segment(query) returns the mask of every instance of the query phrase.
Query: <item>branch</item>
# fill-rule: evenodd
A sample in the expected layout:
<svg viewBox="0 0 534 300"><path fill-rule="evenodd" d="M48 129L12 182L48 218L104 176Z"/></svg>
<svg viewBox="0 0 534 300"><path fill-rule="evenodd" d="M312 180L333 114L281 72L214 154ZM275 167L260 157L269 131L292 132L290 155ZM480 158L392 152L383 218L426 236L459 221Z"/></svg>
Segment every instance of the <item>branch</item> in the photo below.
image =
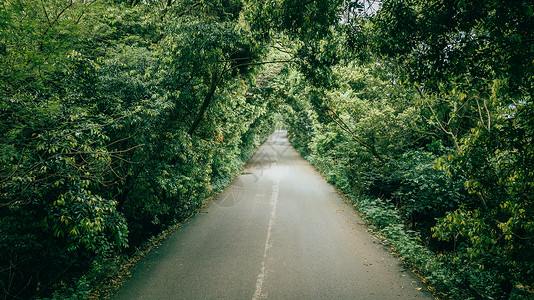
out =
<svg viewBox="0 0 534 300"><path fill-rule="evenodd" d="M329 107L325 105L328 110L330 113L329 115L332 120L344 131L350 135L355 141L363 146L370 151L373 156L374 156L383 163L385 162L383 158L379 155L374 146L370 145L365 142L351 130L349 126L342 120L336 112ZM336 116L336 118L333 117Z"/></svg>
<svg viewBox="0 0 534 300"><path fill-rule="evenodd" d="M139 144L123 150L107 151L75 151L63 153L56 154L50 157L52 158L56 158L60 156L67 155L72 155L93 154L110 154L108 155L124 153L131 151L139 147L145 146L145 144ZM75 150L77 149L70 148L68 149Z"/></svg>
<svg viewBox="0 0 534 300"><path fill-rule="evenodd" d="M191 137L195 131L198 127L204 116L204 115L212 100L219 82L222 77L222 73L220 77L219 77L216 71L212 71L212 77L210 85L210 88L203 101L203 103L193 123L188 132Z"/></svg>
<svg viewBox="0 0 534 300"><path fill-rule="evenodd" d="M137 135L139 131L137 130L135 133L124 138L116 140L106 145L106 148L109 148L110 146L132 138Z"/></svg>
<svg viewBox="0 0 534 300"><path fill-rule="evenodd" d="M43 0L41 0L41 5L45 15L47 22L50 25L48 26L52 26L52 24L49 17L45 6Z"/></svg>
<svg viewBox="0 0 534 300"><path fill-rule="evenodd" d="M69 5L65 6L57 15L52 23L49 22L49 26L48 27L45 31L41 36L44 37L52 27L54 24L58 23L60 18L67 10L68 9L74 5L75 3L73 0Z"/></svg>
<svg viewBox="0 0 534 300"><path fill-rule="evenodd" d="M247 66L260 65L268 64L287 63L294 62L296 58L291 58L293 59L285 60L263 61L264 62L249 62L238 64L229 68L225 69L225 71L228 71L235 68L243 66ZM217 62L235 62L237 61L247 59L245 58L235 58L237 59L220 60Z"/></svg>
<svg viewBox="0 0 534 300"><path fill-rule="evenodd" d="M440 129L445 133L451 136L452 139L457 152L460 152L460 150L458 142L456 137L452 131L448 131L439 119L437 114L432 107L429 102L424 95L419 86L416 85L416 88L419 94L427 106L430 110L436 121Z"/></svg>

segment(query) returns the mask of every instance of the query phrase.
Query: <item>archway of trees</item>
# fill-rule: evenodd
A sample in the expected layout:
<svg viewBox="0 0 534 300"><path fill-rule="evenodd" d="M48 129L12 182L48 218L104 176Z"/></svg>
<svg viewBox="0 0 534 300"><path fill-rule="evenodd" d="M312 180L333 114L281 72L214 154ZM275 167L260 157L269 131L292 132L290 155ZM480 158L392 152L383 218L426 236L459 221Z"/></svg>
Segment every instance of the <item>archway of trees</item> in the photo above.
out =
<svg viewBox="0 0 534 300"><path fill-rule="evenodd" d="M154 235L192 214L210 196L224 188L272 130L283 122L295 147L309 160L361 210L405 261L446 298L502 298L531 296L534 282L534 197L534 106L532 97L534 85L534 5L528 1L474 1L442 0L422 1L206 0L43 0L39 1L5 0L0 5L0 284L4 298L83 297L116 266L120 255L131 253Z"/></svg>

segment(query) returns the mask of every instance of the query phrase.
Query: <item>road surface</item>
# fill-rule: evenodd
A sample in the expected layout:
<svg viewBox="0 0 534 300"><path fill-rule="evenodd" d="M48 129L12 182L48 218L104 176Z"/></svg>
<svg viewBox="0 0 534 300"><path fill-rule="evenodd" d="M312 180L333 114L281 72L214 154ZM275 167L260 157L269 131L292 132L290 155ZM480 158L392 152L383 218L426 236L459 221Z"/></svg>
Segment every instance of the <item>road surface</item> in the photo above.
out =
<svg viewBox="0 0 534 300"><path fill-rule="evenodd" d="M167 238L165 242L135 266L129 278L111 299L367 299L434 299L422 283L403 267L401 262L382 246L377 239L368 234L362 220L350 205L346 203L309 163L302 159L290 144L284 131L277 131L259 148L242 173L228 189L196 216L192 218Z"/></svg>

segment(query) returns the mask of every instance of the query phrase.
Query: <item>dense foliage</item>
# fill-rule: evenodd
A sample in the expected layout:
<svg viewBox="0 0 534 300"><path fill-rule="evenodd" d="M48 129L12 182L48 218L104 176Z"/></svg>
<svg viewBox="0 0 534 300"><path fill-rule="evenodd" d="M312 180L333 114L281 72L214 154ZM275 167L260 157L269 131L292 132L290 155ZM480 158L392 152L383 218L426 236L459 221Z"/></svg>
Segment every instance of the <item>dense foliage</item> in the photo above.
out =
<svg viewBox="0 0 534 300"><path fill-rule="evenodd" d="M268 103L261 98L262 91L253 77L271 70L252 65L264 52L240 18L241 1L206 1L196 3L157 1L133 3L55 0L50 1L4 1L0 2L0 77L0 161L0 288L3 298L48 297L55 289L57 297L67 297L65 292L86 293L90 283L105 275L117 253L133 250L151 236L189 215L210 195L224 187L272 129Z"/></svg>
<svg viewBox="0 0 534 300"><path fill-rule="evenodd" d="M534 57L534 23L532 3L525 1L415 1L382 1L378 13L366 13L362 8L351 11L328 39L337 42L338 51L324 51L317 56L335 56L329 85L315 83L315 79L292 73L285 82L293 88L280 88L281 96L292 101L288 123L291 127L291 137L302 153L322 171L327 178L348 194L386 236L402 241L394 224L399 223L437 255L417 264L422 274L448 298L503 299L532 296L534 281L534 204L532 194L534 179L533 117Z"/></svg>
<svg viewBox="0 0 534 300"><path fill-rule="evenodd" d="M108 274L118 254L131 252L156 233L193 213L207 197L225 187L276 123L285 122L292 142L327 178L345 192L410 266L417 270L441 295L451 298L502 299L532 296L534 281L534 145L534 36L533 4L528 1L411 0L407 1L211 0L45 0L41 1L0 0L0 285L3 298L85 297L93 284Z"/></svg>

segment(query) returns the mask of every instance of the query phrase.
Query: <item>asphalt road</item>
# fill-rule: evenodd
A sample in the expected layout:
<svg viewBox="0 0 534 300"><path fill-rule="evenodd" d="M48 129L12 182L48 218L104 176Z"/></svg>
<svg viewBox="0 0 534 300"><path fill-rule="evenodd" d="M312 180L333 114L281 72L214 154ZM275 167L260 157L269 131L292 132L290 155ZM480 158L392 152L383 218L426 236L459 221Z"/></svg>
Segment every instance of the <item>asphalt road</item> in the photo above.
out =
<svg viewBox="0 0 534 300"><path fill-rule="evenodd" d="M248 164L245 170L228 189L202 211L169 236L166 241L135 266L128 278L112 299L365 299L434 299L422 283L403 267L401 262L382 246L377 239L368 234L362 220L354 210L292 147L283 131L277 131L258 150Z"/></svg>

